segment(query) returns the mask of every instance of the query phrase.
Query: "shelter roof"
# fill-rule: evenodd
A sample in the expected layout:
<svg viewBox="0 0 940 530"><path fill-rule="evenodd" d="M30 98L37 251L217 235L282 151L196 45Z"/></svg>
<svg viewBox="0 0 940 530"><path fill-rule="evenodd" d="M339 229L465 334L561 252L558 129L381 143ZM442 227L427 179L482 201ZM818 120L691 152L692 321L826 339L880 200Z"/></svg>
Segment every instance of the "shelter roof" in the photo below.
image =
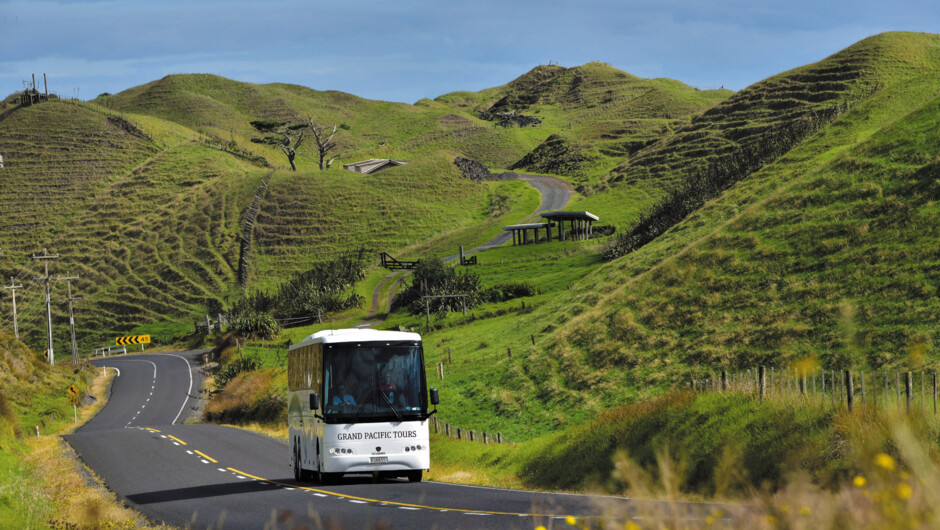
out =
<svg viewBox="0 0 940 530"><path fill-rule="evenodd" d="M521 224L505 226L502 228L505 230L512 230L535 229L539 229L548 227L550 223L533 223L529 224Z"/></svg>
<svg viewBox="0 0 940 530"><path fill-rule="evenodd" d="M595 221L599 220L599 217L586 211L553 211L551 212L545 212L541 213L541 217L549 219L572 220L586 220Z"/></svg>

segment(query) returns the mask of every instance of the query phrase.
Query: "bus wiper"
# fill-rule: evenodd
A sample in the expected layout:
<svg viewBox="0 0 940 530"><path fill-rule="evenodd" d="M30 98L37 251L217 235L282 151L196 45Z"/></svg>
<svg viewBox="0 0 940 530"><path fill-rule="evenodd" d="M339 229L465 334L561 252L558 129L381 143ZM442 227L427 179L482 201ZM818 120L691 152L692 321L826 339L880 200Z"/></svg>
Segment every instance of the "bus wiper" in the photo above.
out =
<svg viewBox="0 0 940 530"><path fill-rule="evenodd" d="M395 414L399 422L403 420L402 416L393 405L387 395L383 391L379 391L380 394L389 407Z"/></svg>
<svg viewBox="0 0 940 530"><path fill-rule="evenodd" d="M360 416L364 410L367 404L370 404L373 396L375 392L374 386L370 391L370 392L364 400L362 404L359 408L353 420L353 423L357 422Z"/></svg>

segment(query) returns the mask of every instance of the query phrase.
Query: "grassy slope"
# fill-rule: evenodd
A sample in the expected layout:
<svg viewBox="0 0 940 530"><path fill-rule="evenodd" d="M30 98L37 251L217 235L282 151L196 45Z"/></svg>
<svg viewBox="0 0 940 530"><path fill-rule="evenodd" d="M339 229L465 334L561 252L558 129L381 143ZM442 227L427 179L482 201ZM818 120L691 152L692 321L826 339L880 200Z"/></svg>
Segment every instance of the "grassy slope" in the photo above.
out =
<svg viewBox="0 0 940 530"><path fill-rule="evenodd" d="M543 122L536 130L553 130L555 141L541 144L512 167L525 171L561 174L583 183L593 182L646 145L669 135L675 129L689 124L691 116L704 110L729 97L732 93L726 90L700 91L672 79L642 79L595 61L578 67L539 66L507 85L472 94L461 92L441 96L435 101L460 109L494 112L513 112L539 118Z"/></svg>
<svg viewBox="0 0 940 530"><path fill-rule="evenodd" d="M69 433L92 417L107 400L107 389L114 371L107 378L97 370L75 369L68 363L52 367L43 360L41 354L28 348L8 331L0 327L0 521L5 528L130 528L149 526L138 514L124 507L103 487L84 487L93 475L72 456L59 436ZM73 423L73 409L64 390L73 384L79 388L82 398L77 410L78 423Z"/></svg>
<svg viewBox="0 0 940 530"><path fill-rule="evenodd" d="M0 265L5 276L37 276L29 255L45 246L62 256L53 270L81 275L75 290L84 298L76 308L80 344L96 346L149 322L160 324L153 331L165 339L186 330L189 320L217 310L239 293L236 283L240 233L245 210L266 170L220 148L265 158L277 167L285 164L281 153L252 143L251 119L297 120L305 116L341 125L336 137L345 162L379 155L406 159L413 163L377 176L353 175L337 168L321 174L309 159L299 159L299 173L275 172L258 217L249 268L250 289L265 289L285 279L287 274L357 246L396 253L454 253L458 244L478 244L528 211L528 194L513 183L479 185L460 179L449 160L456 154L472 157L492 167L507 167L538 145L563 122L589 122L618 101L594 109L603 87L622 77L634 84L635 78L600 65L586 65L562 74L569 88L575 75L583 86L575 98L544 90L537 110L549 125L526 129L500 128L477 118L471 105L452 104L453 97L410 105L367 100L335 91L323 92L286 84L252 85L210 75L175 75L79 106L56 102L11 112L0 124L0 138L7 161L2 222L11 229L0 237L6 252ZM31 344L43 341L39 287L22 292L23 329ZM532 90L531 73L505 86L467 96L470 100L494 102L510 93ZM511 213L490 211L491 197L496 194L516 197ZM66 328L56 325L56 351L65 351ZM56 323L64 322L64 307L53 308Z"/></svg>
<svg viewBox="0 0 940 530"><path fill-rule="evenodd" d="M246 140L250 118L302 115L316 107L330 118L346 119L351 126L341 131L345 144L374 145L371 133L355 134L358 128L406 136L437 129L439 120L453 113L443 107L433 112L411 106L363 100L339 93L320 93L284 84L260 88L210 76L172 76L146 87L99 99L100 105L77 105L55 102L13 112L0 124L0 137L6 157L3 221L3 275L21 279L37 275L28 255L45 247L61 255L53 274L73 273L82 277L74 286L83 299L76 309L80 343L97 346L135 326L146 322L183 321L180 325L160 325L159 334L170 336L188 328L186 321L218 308L238 293L236 279L244 212L267 170L204 143L210 138L223 137L245 152L276 158ZM460 178L440 147L450 145L440 139L419 144L416 162L378 178L340 171L314 172L310 161L304 161L298 174L275 172L263 211L251 277L262 288L286 279L288 273L384 236L392 236L390 250L492 219L484 206L493 190ZM21 325L30 343L42 343L41 294L38 287L20 293ZM56 351L66 351L67 328L56 325ZM332 194L326 211L315 202L325 188ZM128 132L120 128L119 115L137 124ZM56 323L64 321L62 306L53 308ZM146 103L149 114L128 114L127 110L141 110ZM413 190L406 196L395 194L398 190ZM4 297L4 316L10 314ZM273 242L266 234L279 234Z"/></svg>
<svg viewBox="0 0 940 530"><path fill-rule="evenodd" d="M448 404L443 417L468 428L504 432L512 438L526 438L587 417L604 408L653 395L693 375L727 366L779 365L814 352L826 366L914 366L933 357L934 325L939 316L933 289L937 282L936 135L929 132L936 119L938 37L930 35L888 34L871 38L847 50L849 56L865 55L865 81L882 87L830 126L781 159L749 177L640 251L595 269L584 280L545 300L529 313L509 315L431 334L428 338L430 361L440 361L448 343L459 344L460 359L469 363L439 385ZM512 360L505 357L507 347L514 352ZM826 61L842 61L842 53Z"/></svg>
<svg viewBox="0 0 940 530"><path fill-rule="evenodd" d="M71 419L72 413L65 390L73 382L71 370L53 369L41 361L39 355L14 339L10 332L0 329L0 421L0 511L0 518L5 526L23 528L43 527L55 514L53 500L47 496L37 482L36 470L23 462L24 457L33 450L24 438L35 435L34 426L40 426L40 432L44 434L55 432ZM87 383L82 372L77 383L84 388Z"/></svg>

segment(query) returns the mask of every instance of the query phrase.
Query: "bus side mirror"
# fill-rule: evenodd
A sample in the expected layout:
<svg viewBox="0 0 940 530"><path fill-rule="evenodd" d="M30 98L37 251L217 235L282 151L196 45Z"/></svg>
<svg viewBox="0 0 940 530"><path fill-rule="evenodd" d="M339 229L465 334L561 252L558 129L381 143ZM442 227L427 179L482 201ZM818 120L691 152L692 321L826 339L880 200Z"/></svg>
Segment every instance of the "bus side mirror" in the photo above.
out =
<svg viewBox="0 0 940 530"><path fill-rule="evenodd" d="M438 390L437 388L433 388L431 389L430 390L430 396L431 404L435 406L439 404L439 395Z"/></svg>
<svg viewBox="0 0 940 530"><path fill-rule="evenodd" d="M317 393L310 393L309 398L309 404L310 410L319 410L319 397Z"/></svg>

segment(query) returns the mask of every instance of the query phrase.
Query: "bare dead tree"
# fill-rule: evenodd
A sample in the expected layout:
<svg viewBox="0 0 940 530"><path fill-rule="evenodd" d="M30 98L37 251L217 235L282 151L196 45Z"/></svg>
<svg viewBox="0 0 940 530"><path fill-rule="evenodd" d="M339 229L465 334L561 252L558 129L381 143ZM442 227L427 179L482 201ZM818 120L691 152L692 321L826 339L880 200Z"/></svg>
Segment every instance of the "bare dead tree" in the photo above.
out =
<svg viewBox="0 0 940 530"><path fill-rule="evenodd" d="M342 158L340 154L335 155L327 161L324 169L324 161L331 151L338 146L333 140L337 130L337 125L333 123L332 130L328 133L329 124L317 124L308 114L307 119L307 126L312 132L318 148L319 166L319 170L329 169L334 161L338 158Z"/></svg>

